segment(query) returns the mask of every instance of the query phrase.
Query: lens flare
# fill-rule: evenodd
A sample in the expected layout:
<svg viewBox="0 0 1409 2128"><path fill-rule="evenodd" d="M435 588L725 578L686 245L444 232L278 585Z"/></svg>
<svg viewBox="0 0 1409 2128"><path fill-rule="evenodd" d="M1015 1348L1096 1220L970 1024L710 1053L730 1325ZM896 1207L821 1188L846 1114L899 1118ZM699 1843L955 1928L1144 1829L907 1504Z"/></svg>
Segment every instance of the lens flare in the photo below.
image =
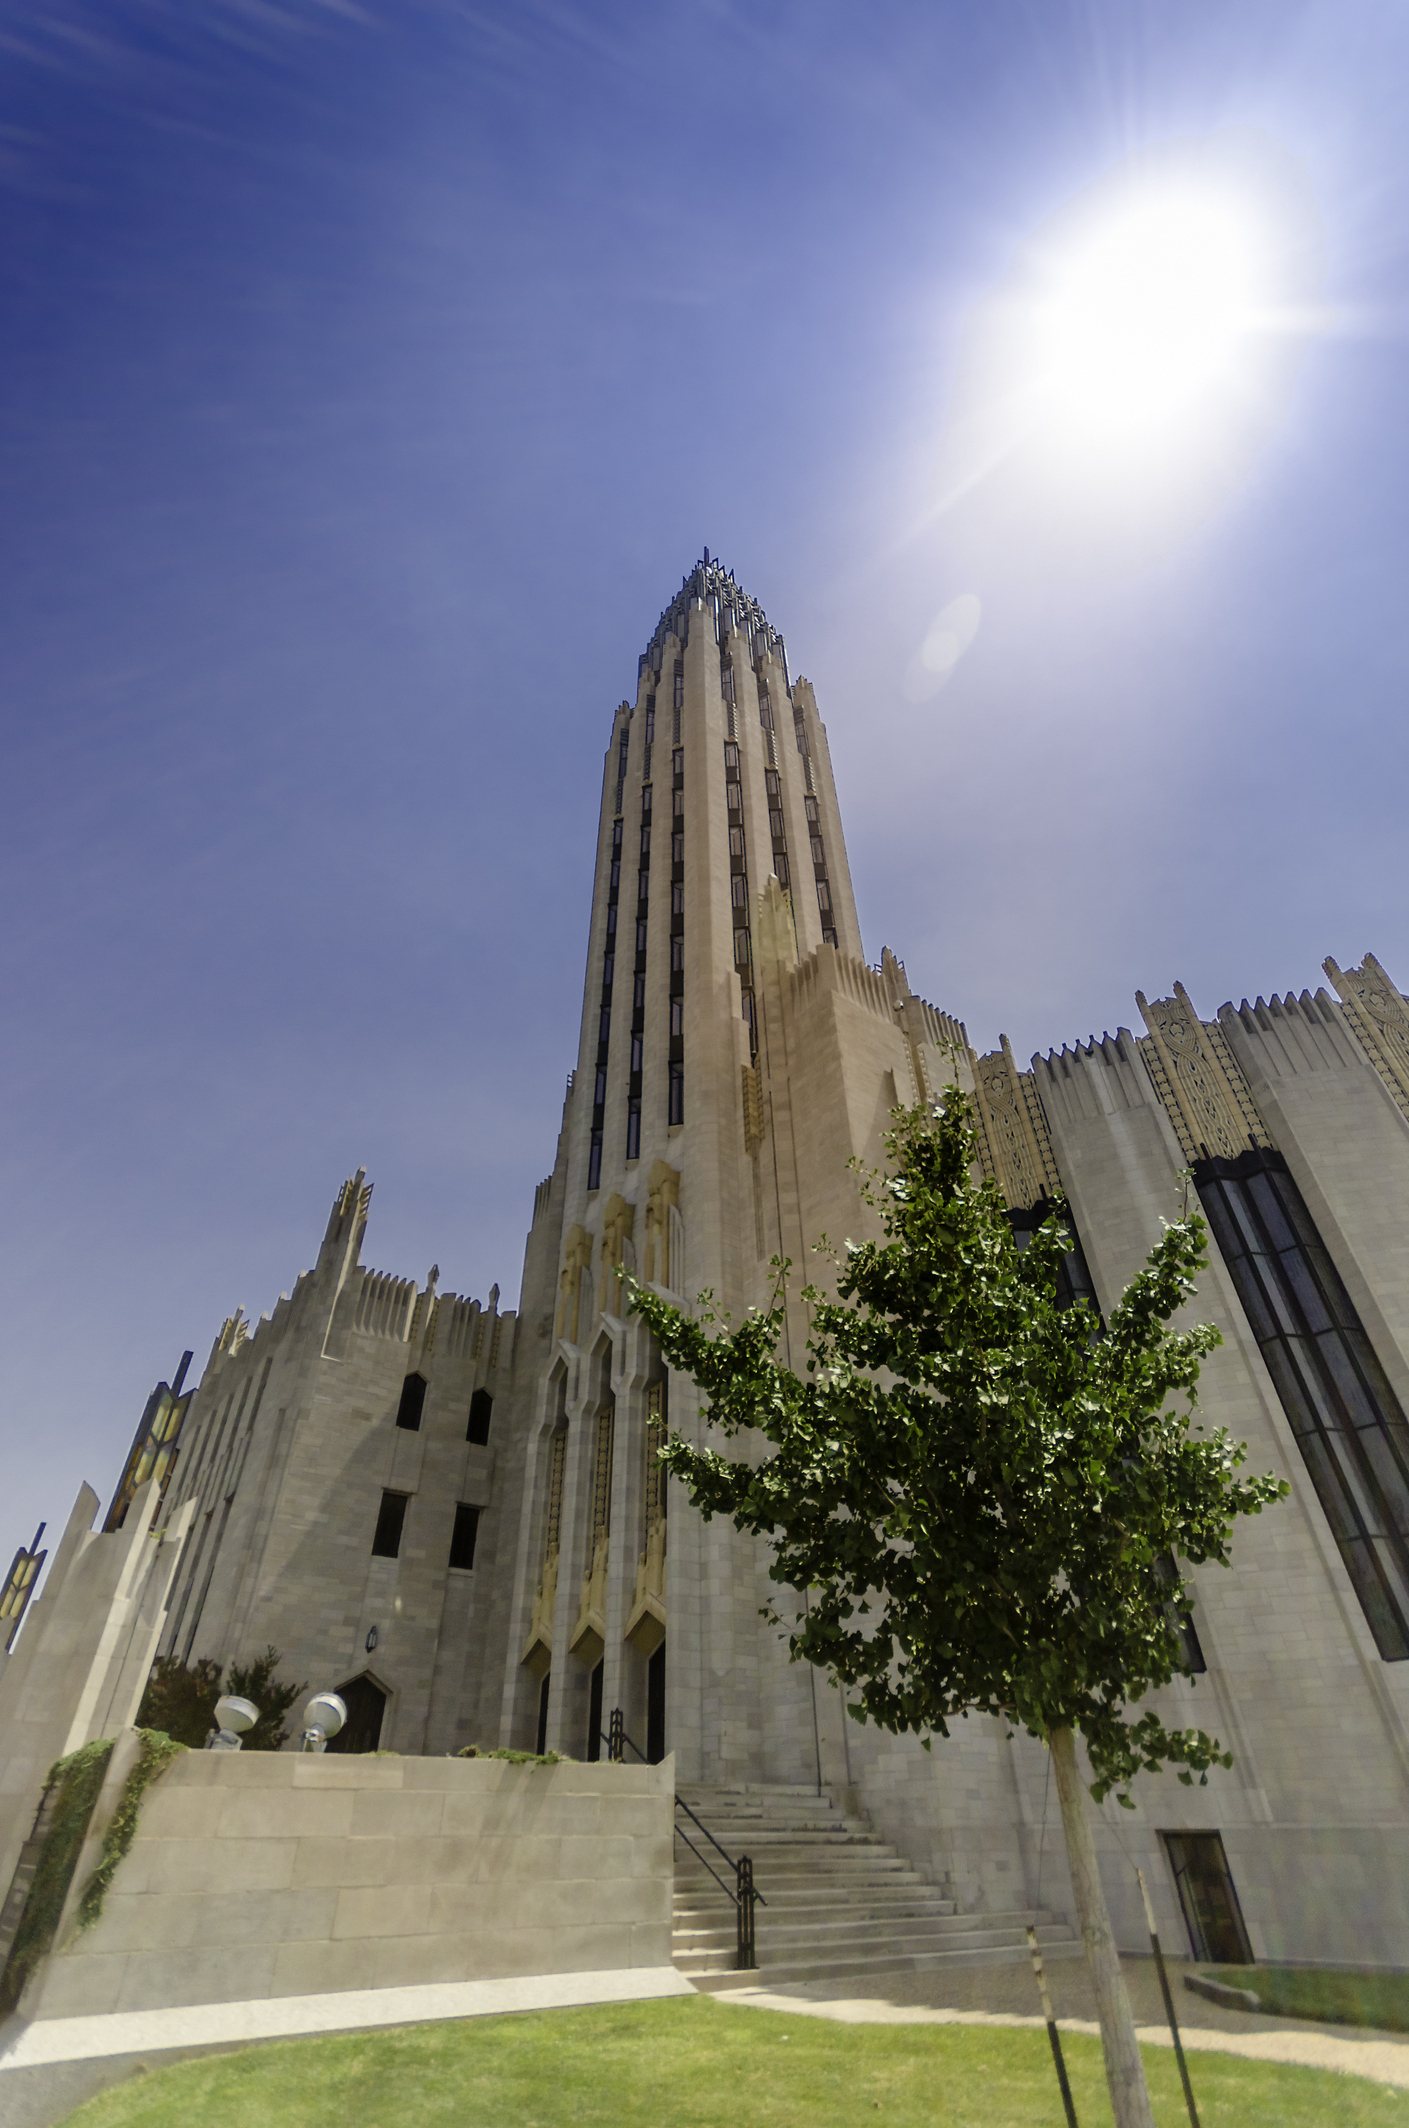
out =
<svg viewBox="0 0 1409 2128"><path fill-rule="evenodd" d="M1052 262L1038 324L1043 395L1057 417L1080 428L1119 434L1153 427L1212 387L1233 380L1240 345L1258 325L1259 249L1255 228L1234 204L1215 196L1155 197L1131 203L1064 258Z"/></svg>

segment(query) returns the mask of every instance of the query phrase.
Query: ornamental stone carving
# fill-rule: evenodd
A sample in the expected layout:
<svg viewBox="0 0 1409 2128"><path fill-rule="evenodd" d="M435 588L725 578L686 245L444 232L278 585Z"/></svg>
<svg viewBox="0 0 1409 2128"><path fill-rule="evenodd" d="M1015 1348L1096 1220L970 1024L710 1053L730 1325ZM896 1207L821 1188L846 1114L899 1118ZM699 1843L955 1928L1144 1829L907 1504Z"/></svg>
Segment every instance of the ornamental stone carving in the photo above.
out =
<svg viewBox="0 0 1409 2128"><path fill-rule="evenodd" d="M981 1058L969 1053L974 1077L982 1165L1012 1208L1028 1208L1061 1187L1048 1129L1032 1073L1018 1072L1009 1039L1003 1034L1000 1049Z"/></svg>
<svg viewBox="0 0 1409 2128"><path fill-rule="evenodd" d="M620 1272L623 1265L626 1245L632 1235L635 1207L614 1192L608 1201L604 1215L600 1244L600 1260L601 1270L598 1306L601 1313L616 1313L620 1292Z"/></svg>
<svg viewBox="0 0 1409 2128"><path fill-rule="evenodd" d="M678 1208L681 1177L679 1172L658 1159L651 1167L648 1182L648 1198L645 1219L644 1281L674 1290L677 1267L671 1263L671 1208Z"/></svg>
<svg viewBox="0 0 1409 2128"><path fill-rule="evenodd" d="M592 1251L592 1237L578 1224L569 1229L564 1263L559 1282L560 1293L555 1335L575 1344L579 1341L582 1283L584 1275L590 1270Z"/></svg>
<svg viewBox="0 0 1409 2128"><path fill-rule="evenodd" d="M1226 1042L1221 1027L1201 1022L1182 983L1176 983L1173 997L1149 1002L1142 991L1135 998L1150 1034L1137 1045L1186 1158L1191 1162L1210 1157L1234 1158L1255 1147L1272 1147L1272 1141L1254 1104L1249 1087Z"/></svg>
<svg viewBox="0 0 1409 2128"><path fill-rule="evenodd" d="M1409 1116L1409 1004L1372 953L1366 953L1362 967L1343 972L1332 958L1327 958L1322 965L1340 996L1355 1031L1402 1112Z"/></svg>

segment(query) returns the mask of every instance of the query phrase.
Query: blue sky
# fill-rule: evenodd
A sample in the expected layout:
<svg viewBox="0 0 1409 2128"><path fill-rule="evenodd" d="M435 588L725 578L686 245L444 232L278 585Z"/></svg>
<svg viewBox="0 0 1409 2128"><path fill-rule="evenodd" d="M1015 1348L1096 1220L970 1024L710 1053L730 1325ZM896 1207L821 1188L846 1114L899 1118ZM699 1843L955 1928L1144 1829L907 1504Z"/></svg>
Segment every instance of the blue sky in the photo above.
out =
<svg viewBox="0 0 1409 2128"><path fill-rule="evenodd" d="M723 556L779 625L828 722L868 954L893 946L922 994L1020 1055L1112 1028L1180 977L1207 1014L1227 998L1317 984L1323 955L1354 963L1368 945L1409 988L1404 882L1407 479L1405 19L1365 0L1084 0L968 5L453 5L450 0L5 0L0 6L0 633L4 1288L0 1413L8 1444L1 1550L64 1518L83 1476L106 1497L149 1387L239 1303L258 1316L312 1259L335 1188L360 1164L376 1179L368 1261L513 1304L534 1183L548 1170L578 1023L600 753L655 618L704 544ZM1034 513L1013 480L937 513L934 482L974 320L1052 218L1142 154L1235 130L1272 145L1312 200L1325 265L1317 329L1295 353L1255 449L1179 536L1082 544L1080 496ZM915 704L903 680L938 610L963 593L982 602L982 627L944 691Z"/></svg>

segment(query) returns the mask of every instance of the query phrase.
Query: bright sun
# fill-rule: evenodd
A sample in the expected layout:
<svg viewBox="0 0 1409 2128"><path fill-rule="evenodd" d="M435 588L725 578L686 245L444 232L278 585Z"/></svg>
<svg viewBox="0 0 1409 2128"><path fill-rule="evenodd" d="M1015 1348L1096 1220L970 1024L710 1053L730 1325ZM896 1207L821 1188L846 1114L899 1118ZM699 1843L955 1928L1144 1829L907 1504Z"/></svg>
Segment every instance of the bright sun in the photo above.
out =
<svg viewBox="0 0 1409 2128"><path fill-rule="evenodd" d="M1109 435L1151 430L1215 384L1232 379L1239 346L1255 325L1259 291L1258 246L1248 220L1224 200L1209 196L1165 195L1130 204L1049 268L1040 321L1042 394L1067 424Z"/></svg>

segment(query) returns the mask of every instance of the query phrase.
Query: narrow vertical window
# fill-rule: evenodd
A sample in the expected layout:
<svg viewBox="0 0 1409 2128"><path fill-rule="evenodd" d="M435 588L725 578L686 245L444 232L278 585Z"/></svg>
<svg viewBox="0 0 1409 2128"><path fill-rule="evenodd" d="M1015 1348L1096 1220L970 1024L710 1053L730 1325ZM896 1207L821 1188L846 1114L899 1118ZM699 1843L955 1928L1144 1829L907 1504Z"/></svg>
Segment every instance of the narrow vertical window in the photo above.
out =
<svg viewBox="0 0 1409 2128"><path fill-rule="evenodd" d="M672 760L672 770L673 776L678 777L682 776L684 771L684 748L676 747L673 753Z"/></svg>
<svg viewBox="0 0 1409 2128"><path fill-rule="evenodd" d="M419 1431L427 1388L427 1381L420 1373L412 1373L404 1379L395 1423L397 1427L405 1430Z"/></svg>
<svg viewBox="0 0 1409 2128"><path fill-rule="evenodd" d="M399 1555L409 1495L383 1490L372 1545L372 1556L396 1559Z"/></svg>
<svg viewBox="0 0 1409 2128"><path fill-rule="evenodd" d="M488 1444L493 1399L489 1392L482 1389L474 1392L470 1400L466 1439L471 1445L484 1445Z"/></svg>
<svg viewBox="0 0 1409 2128"><path fill-rule="evenodd" d="M670 965L672 973L678 973L683 971L683 939L678 936L671 939L671 956Z"/></svg>
<svg viewBox="0 0 1409 2128"><path fill-rule="evenodd" d="M683 998L676 997L670 1000L670 1012L669 1031L672 1039L683 1037Z"/></svg>
<svg viewBox="0 0 1409 2128"><path fill-rule="evenodd" d="M672 1126L684 1123L684 1074L683 1063L672 1062L669 1067L668 1102L668 1123Z"/></svg>
<svg viewBox="0 0 1409 2128"><path fill-rule="evenodd" d="M589 1165L587 1186L589 1191L596 1191L600 1186L603 1139L601 1130L594 1130L591 1135L589 1154Z"/></svg>
<svg viewBox="0 0 1409 2128"><path fill-rule="evenodd" d="M1409 1423L1281 1153L1262 1150L1199 1162L1193 1170L1200 1198L1381 1657L1386 1661L1409 1660Z"/></svg>
<svg viewBox="0 0 1409 2128"><path fill-rule="evenodd" d="M480 1511L478 1507L464 1503L457 1503L448 1565L452 1570L467 1571L473 1568L476 1537Z"/></svg>
<svg viewBox="0 0 1409 2128"><path fill-rule="evenodd" d="M641 1105L639 1098L632 1098L628 1104L626 1159L630 1161L638 1160L640 1153L640 1139Z"/></svg>
<svg viewBox="0 0 1409 2128"><path fill-rule="evenodd" d="M650 746L653 742L655 735L655 716L654 697L650 697L648 703L645 714L645 743Z"/></svg>
<svg viewBox="0 0 1409 2128"><path fill-rule="evenodd" d="M676 659L674 666L674 683L673 706L677 711L683 707L684 699L684 665L683 660Z"/></svg>

